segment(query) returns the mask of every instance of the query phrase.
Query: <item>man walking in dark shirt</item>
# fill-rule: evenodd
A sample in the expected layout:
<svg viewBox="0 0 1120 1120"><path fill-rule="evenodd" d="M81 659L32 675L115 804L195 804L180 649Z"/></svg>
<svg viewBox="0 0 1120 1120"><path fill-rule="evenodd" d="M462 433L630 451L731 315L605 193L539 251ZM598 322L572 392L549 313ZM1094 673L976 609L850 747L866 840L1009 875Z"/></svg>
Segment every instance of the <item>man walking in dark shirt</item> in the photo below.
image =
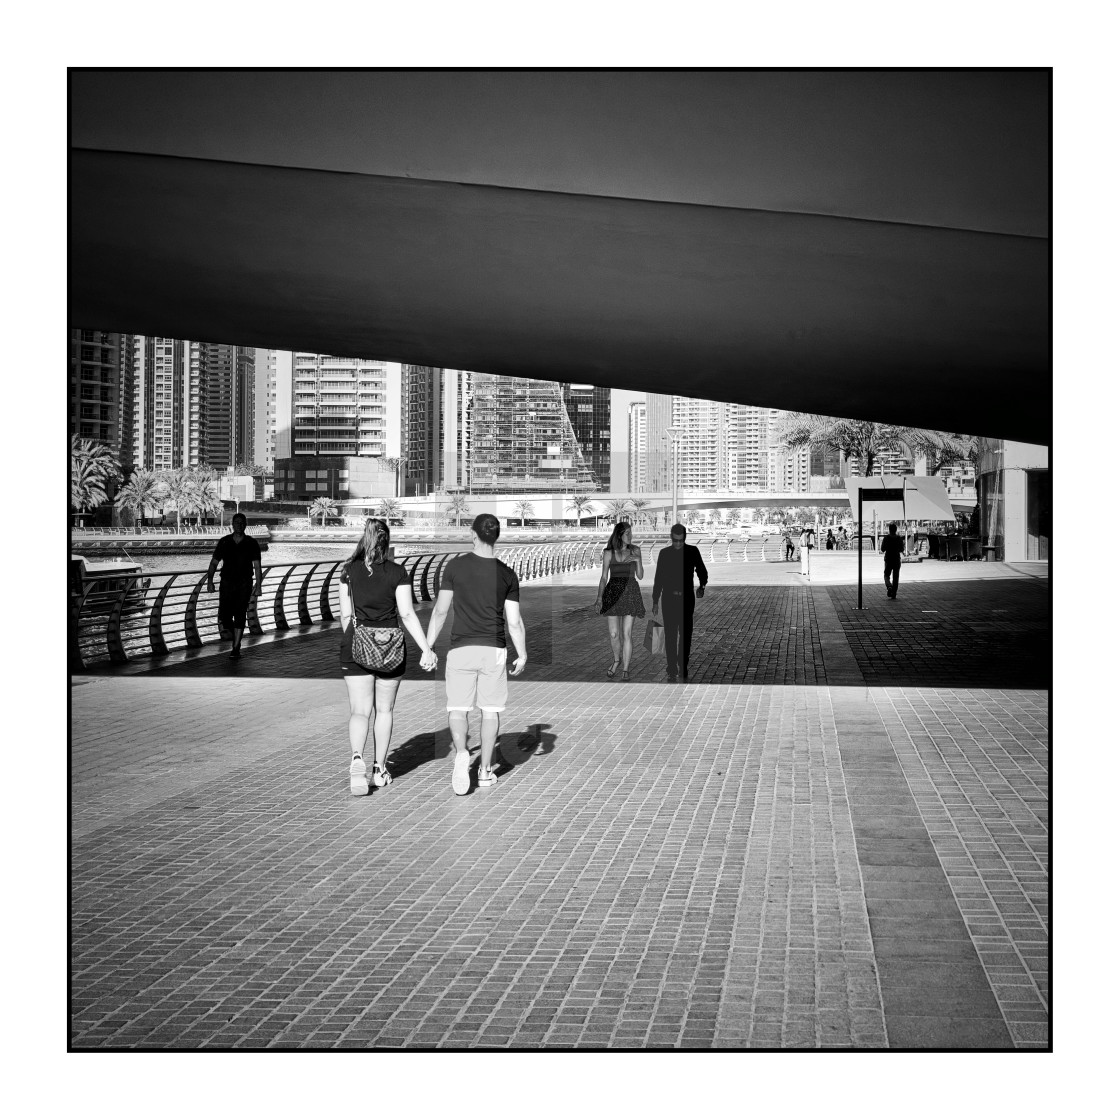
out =
<svg viewBox="0 0 1120 1120"><path fill-rule="evenodd" d="M679 666L681 680L688 681L688 669L696 598L704 598L708 574L698 548L685 544L686 530L680 523L671 527L671 545L661 550L658 556L652 593L652 615L657 617L659 601L664 594L664 614L665 646L668 680L673 683L677 682ZM699 589L694 593L693 576L699 577Z"/></svg>
<svg viewBox="0 0 1120 1120"><path fill-rule="evenodd" d="M892 522L889 526L888 535L883 538L880 548L885 560L884 575L888 599L896 599L900 572L902 553L905 547L905 540L897 534L897 523Z"/></svg>
<svg viewBox="0 0 1120 1120"><path fill-rule="evenodd" d="M240 659L240 650L249 602L259 594L263 580L261 566L261 550L259 544L246 534L247 518L238 512L232 519L232 533L220 538L212 557L207 574L207 591L214 594L214 576L220 562L222 566L218 611L219 625L223 631L232 631L233 643L230 659Z"/></svg>
<svg viewBox="0 0 1120 1120"><path fill-rule="evenodd" d="M470 755L467 745L468 717L475 706L481 709L481 748L478 778L479 788L492 788L498 780L492 763L502 713L508 700L507 673L507 633L518 653L508 676L518 676L527 664L526 630L520 614L519 581L515 572L494 555L501 524L493 514L479 514L472 524L473 552L449 560L441 576L439 593L427 626L427 643L433 647L453 604L455 612L445 672L448 720L454 751L452 786L455 795L465 795L470 789Z"/></svg>

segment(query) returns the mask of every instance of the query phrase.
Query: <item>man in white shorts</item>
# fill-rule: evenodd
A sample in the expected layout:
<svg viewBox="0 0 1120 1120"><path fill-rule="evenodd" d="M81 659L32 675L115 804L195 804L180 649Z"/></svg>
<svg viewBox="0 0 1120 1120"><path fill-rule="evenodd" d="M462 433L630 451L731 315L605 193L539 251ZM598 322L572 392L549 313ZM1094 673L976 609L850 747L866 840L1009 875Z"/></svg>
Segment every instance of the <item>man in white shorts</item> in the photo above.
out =
<svg viewBox="0 0 1120 1120"><path fill-rule="evenodd" d="M497 783L492 764L501 718L507 699L507 630L518 655L508 675L519 676L527 663L526 631L520 614L518 577L514 571L495 557L494 547L500 532L500 523L492 514L480 514L472 524L473 552L450 560L442 572L439 594L428 624L427 640L430 647L441 632L449 609L454 601L455 614L445 672L448 720L455 752L452 785L456 795L465 795L470 789L470 756L467 746L468 717L475 706L481 709L481 751L478 775L479 787L491 787Z"/></svg>

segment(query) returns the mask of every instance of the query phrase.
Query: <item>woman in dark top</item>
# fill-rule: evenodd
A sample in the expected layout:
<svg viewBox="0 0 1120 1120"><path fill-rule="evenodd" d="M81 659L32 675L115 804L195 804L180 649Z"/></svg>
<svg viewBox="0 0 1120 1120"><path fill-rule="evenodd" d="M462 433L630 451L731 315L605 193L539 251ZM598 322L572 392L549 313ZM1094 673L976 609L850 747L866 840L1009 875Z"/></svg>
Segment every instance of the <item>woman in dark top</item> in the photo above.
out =
<svg viewBox="0 0 1120 1120"><path fill-rule="evenodd" d="M645 609L638 581L645 575L641 550L631 545L631 526L621 521L615 527L603 553L603 566L595 606L607 618L614 663L607 673L608 677L613 678L622 664L622 681L629 681L629 665L632 653L632 629L634 617L645 617Z"/></svg>
<svg viewBox="0 0 1120 1120"><path fill-rule="evenodd" d="M393 726L393 711L399 684L406 668L407 648L400 665L386 671L368 669L354 660L352 646L355 623L376 628L406 628L422 651L421 667L429 672L437 665L437 657L428 644L423 629L413 609L411 583L405 568L387 559L390 535L387 524L382 519L368 518L363 535L350 558L343 564L340 575L340 611L343 637L340 649L341 672L348 692L350 706L349 735L351 748L350 787L354 796L368 795L370 780L376 788L388 785L393 779L385 764ZM374 728L375 755L371 770L367 770L364 753L371 713L376 709Z"/></svg>

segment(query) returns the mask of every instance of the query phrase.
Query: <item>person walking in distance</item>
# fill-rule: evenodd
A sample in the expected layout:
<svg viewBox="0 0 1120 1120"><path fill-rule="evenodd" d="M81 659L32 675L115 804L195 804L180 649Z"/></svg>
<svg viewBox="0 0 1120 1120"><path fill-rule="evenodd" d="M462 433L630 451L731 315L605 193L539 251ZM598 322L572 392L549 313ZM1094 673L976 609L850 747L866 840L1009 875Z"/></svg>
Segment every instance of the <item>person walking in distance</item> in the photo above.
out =
<svg viewBox="0 0 1120 1120"><path fill-rule="evenodd" d="M438 662L413 608L411 581L405 568L388 559L390 532L384 519L367 518L361 539L340 571L339 604L343 637L340 648L340 669L347 691L350 709L349 736L351 750L350 787L353 796L367 796L370 784L379 789L393 782L386 760L393 728L393 712L400 682L406 672L407 654L402 635L394 634L403 624L421 649L421 668L431 672ZM354 648L356 627L369 628L390 648L398 652L379 668L372 668L357 659ZM374 762L367 768L364 752L371 716L374 712ZM358 635L360 657L362 635Z"/></svg>
<svg viewBox="0 0 1120 1120"><path fill-rule="evenodd" d="M439 593L427 627L427 643L433 647L453 603L455 610L445 674L448 720L454 751L452 786L455 795L465 795L470 789L470 755L467 747L468 717L475 706L481 709L481 748L477 784L484 789L496 785L493 760L501 719L508 697L507 674L507 633L518 654L508 676L518 676L527 664L526 630L520 614L518 577L515 572L495 556L494 547L500 532L500 524L493 514L478 514L471 526L473 551L449 561L443 571Z"/></svg>
<svg viewBox="0 0 1120 1120"><path fill-rule="evenodd" d="M632 546L631 525L621 521L614 528L602 555L602 573L595 602L600 614L606 616L614 661L606 675L612 679L622 665L622 681L629 682L629 666L632 654L632 630L634 618L645 617L645 609L638 581L644 576L643 560L640 548Z"/></svg>
<svg viewBox="0 0 1120 1120"><path fill-rule="evenodd" d="M657 617L660 599L664 596L664 611L665 649L668 679L675 684L679 671L682 680L687 681L696 598L704 598L708 575L698 547L685 544L687 530L679 523L671 527L671 545L659 551L652 592L652 616ZM699 580L699 588L694 592L693 579L695 575Z"/></svg>
<svg viewBox="0 0 1120 1120"><path fill-rule="evenodd" d="M232 519L232 532L220 538L212 556L207 574L207 592L214 594L214 577L220 563L222 569L219 595L218 618L221 629L232 631L233 644L229 658L237 660L241 657L241 645L249 604L260 592L263 581L261 565L261 550L258 542L246 534L247 520L244 514L236 513Z"/></svg>
<svg viewBox="0 0 1120 1120"><path fill-rule="evenodd" d="M804 526L799 537L798 542L800 553L801 575L808 577L810 573L810 550L814 547L813 542L814 530L808 526Z"/></svg>
<svg viewBox="0 0 1120 1120"><path fill-rule="evenodd" d="M880 546L880 550L884 555L884 579L886 586L888 599L896 599L901 565L902 553L905 547L905 541L897 532L897 523L891 522L888 527L888 533L883 539Z"/></svg>
<svg viewBox="0 0 1120 1120"><path fill-rule="evenodd" d="M793 541L790 526L783 526L782 537L784 552L784 560L787 562L793 560L795 552L795 546Z"/></svg>

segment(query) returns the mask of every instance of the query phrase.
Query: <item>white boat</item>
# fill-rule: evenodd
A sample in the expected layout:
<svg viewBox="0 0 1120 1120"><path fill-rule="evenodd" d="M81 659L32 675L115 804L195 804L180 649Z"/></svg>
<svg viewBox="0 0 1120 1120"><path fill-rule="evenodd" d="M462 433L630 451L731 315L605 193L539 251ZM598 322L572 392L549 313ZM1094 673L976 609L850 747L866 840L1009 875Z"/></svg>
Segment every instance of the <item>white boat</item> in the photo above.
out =
<svg viewBox="0 0 1120 1120"><path fill-rule="evenodd" d="M79 577L83 580L97 580L96 590L102 592L122 589L130 578L139 575L143 570L141 563L124 558L112 558L92 559L72 553L71 558L72 565L77 564ZM136 581L134 587L146 589L150 584L150 576Z"/></svg>

